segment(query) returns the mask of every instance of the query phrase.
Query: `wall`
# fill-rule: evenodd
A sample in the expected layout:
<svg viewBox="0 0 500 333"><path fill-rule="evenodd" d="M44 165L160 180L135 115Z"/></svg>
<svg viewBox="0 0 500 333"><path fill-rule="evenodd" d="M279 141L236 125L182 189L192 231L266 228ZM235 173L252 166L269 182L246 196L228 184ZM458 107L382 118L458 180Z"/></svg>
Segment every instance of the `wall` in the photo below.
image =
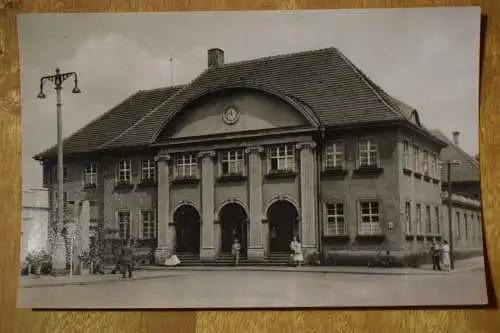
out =
<svg viewBox="0 0 500 333"><path fill-rule="evenodd" d="M22 212L21 235L20 256L20 260L22 263L28 253L33 250L43 249L48 252L48 226L49 212L48 191L44 189L31 189L22 191Z"/></svg>

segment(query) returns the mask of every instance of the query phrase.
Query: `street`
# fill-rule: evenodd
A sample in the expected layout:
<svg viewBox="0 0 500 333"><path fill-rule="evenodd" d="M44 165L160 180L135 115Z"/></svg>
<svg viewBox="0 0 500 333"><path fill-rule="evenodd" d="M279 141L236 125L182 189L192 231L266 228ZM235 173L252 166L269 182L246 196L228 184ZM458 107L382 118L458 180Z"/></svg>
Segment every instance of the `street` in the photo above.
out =
<svg viewBox="0 0 500 333"><path fill-rule="evenodd" d="M218 271L174 270L149 279L123 280L83 285L19 288L18 299L18 307L37 308L201 308L258 307L369 306L461 305L487 304L487 295L484 269L459 273L430 275L339 274L335 273L305 273L266 271Z"/></svg>

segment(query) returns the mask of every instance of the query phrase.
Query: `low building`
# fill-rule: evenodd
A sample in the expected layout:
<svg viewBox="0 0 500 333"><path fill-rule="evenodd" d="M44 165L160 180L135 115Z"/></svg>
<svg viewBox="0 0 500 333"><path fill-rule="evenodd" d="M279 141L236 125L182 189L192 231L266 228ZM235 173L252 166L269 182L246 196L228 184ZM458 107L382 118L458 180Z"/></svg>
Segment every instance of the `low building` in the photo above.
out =
<svg viewBox="0 0 500 333"><path fill-rule="evenodd" d="M48 247L47 241L48 237L49 206L48 199L48 189L34 189L24 189L22 192L22 213L21 234L20 257L21 264L23 263L28 253L34 251L42 250L47 251Z"/></svg>
<svg viewBox="0 0 500 333"><path fill-rule="evenodd" d="M137 92L65 140L64 190L68 201L90 201L90 220L117 231L116 237L120 239L134 238L157 249L158 257L172 252L199 260L214 261L229 253L234 239L241 240L243 257L255 261L265 261L282 254L287 259L292 236L298 236L307 255L317 252L366 251L373 253L385 249L405 253L428 248L428 243L442 238L441 150L449 144L421 124L417 110L392 97L372 81L337 49L328 48L225 64L222 49L208 50L208 68L192 81L185 85ZM56 163L56 146L34 157L44 164L44 183L51 193L57 190Z"/></svg>

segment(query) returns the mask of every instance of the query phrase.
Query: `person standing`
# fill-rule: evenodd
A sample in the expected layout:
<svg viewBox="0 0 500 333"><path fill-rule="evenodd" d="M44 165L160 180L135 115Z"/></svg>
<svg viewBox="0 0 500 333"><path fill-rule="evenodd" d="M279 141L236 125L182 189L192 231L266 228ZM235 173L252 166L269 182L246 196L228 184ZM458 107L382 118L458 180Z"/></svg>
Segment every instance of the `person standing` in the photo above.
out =
<svg viewBox="0 0 500 333"><path fill-rule="evenodd" d="M441 271L441 249L440 245L436 242L434 241L431 248L431 254L432 258L433 270L436 270Z"/></svg>
<svg viewBox="0 0 500 333"><path fill-rule="evenodd" d="M442 266L445 271L449 272L451 267L450 252L450 248L447 241L443 241L443 245L441 247L441 261Z"/></svg>
<svg viewBox="0 0 500 333"><path fill-rule="evenodd" d="M130 240L126 240L126 244L122 250L121 262L122 264L122 277L125 279L128 271L128 278L132 278L133 253L133 250L131 246Z"/></svg>
<svg viewBox="0 0 500 333"><path fill-rule="evenodd" d="M303 261L303 256L301 244L298 239L297 236L293 236L293 238L290 244L290 248L292 252L292 261L293 263L296 267L300 267Z"/></svg>
<svg viewBox="0 0 500 333"><path fill-rule="evenodd" d="M232 249L231 254L232 252L234 266L238 266L239 262L239 258L240 254L241 246L238 240L239 239L234 239L233 246L232 244Z"/></svg>

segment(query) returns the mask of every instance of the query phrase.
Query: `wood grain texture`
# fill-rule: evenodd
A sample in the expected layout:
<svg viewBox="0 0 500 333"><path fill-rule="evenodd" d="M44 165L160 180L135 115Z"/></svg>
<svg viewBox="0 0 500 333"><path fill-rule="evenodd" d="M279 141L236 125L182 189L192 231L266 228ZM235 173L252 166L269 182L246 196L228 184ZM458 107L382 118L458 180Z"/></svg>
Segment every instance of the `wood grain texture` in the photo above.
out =
<svg viewBox="0 0 500 333"><path fill-rule="evenodd" d="M19 256L21 192L21 142L18 44L15 17L19 12L83 12L142 11L232 9L312 9L475 5L481 5L483 13L487 15L487 29L482 67L480 125L480 145L484 227L492 279L498 298L500 285L500 227L495 218L500 212L500 175L495 167L500 165L500 72L500 0L469 1L447 0L436 1L424 0L274 0L251 1L197 0L0 0L0 227L0 332L167 332L183 333L196 331L200 333L265 332L365 332L369 333L388 332L500 332L500 311L493 309L489 310L325 311L256 311L206 312L176 312L141 312L137 311L111 312L46 312L15 309Z"/></svg>

